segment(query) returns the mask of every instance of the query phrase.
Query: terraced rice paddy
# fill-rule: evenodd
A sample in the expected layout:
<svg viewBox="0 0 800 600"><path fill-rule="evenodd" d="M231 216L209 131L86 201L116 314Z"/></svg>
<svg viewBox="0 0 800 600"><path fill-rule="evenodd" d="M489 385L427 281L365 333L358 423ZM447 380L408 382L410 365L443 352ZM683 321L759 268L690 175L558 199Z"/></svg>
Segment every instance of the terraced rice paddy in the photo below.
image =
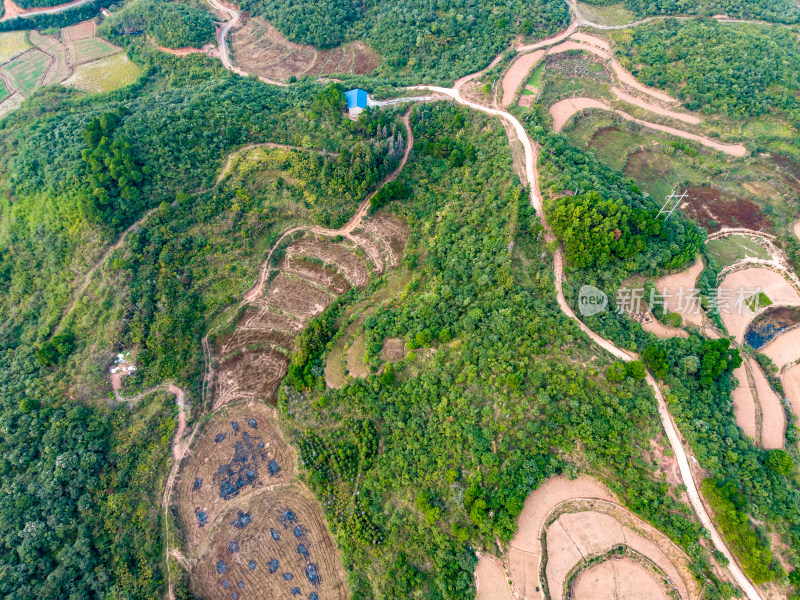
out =
<svg viewBox="0 0 800 600"><path fill-rule="evenodd" d="M77 67L74 74L62 84L64 85L92 93L108 92L121 88L134 82L141 75L141 69L124 54L120 53Z"/></svg>

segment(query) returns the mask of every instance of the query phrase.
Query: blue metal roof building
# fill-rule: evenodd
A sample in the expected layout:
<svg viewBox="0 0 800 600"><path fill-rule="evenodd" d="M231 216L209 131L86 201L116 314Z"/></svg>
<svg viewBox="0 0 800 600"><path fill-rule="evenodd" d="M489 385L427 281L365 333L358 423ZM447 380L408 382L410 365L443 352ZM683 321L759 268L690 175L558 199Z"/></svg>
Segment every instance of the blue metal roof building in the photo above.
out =
<svg viewBox="0 0 800 600"><path fill-rule="evenodd" d="M344 93L347 101L347 109L352 114L357 114L367 107L367 92L357 88Z"/></svg>

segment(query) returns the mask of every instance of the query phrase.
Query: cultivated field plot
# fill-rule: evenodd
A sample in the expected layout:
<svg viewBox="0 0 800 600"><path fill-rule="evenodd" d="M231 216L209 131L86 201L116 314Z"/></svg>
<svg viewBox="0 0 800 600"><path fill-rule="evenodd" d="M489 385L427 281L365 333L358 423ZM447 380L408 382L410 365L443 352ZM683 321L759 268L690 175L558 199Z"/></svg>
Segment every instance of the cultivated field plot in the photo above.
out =
<svg viewBox="0 0 800 600"><path fill-rule="evenodd" d="M737 387L732 393L733 409L737 425L742 429L744 434L750 438L755 442L759 439L756 417L756 407L754 393L755 390L751 388L749 381L746 362L739 366L733 372L739 383Z"/></svg>
<svg viewBox="0 0 800 600"><path fill-rule="evenodd" d="M68 64L66 49L60 41L53 37L42 35L33 30L29 32L29 39L37 48L50 57L51 63L46 75L40 85L47 85L60 82L70 76L71 70Z"/></svg>
<svg viewBox="0 0 800 600"><path fill-rule="evenodd" d="M581 566L587 566L583 558L607 552L620 545L625 546L646 557L667 574L678 590L681 598L694 599L699 597L699 591L690 572L688 557L664 535L619 505L616 498L607 488L591 477L583 476L574 480L558 477L551 478L529 496L518 519L518 529L509 546L508 565L516 596L537 600L543 598L544 584L539 578L543 566L551 598L558 600L563 598L568 584L567 577ZM542 548L542 537L546 530L546 548Z"/></svg>
<svg viewBox="0 0 800 600"><path fill-rule="evenodd" d="M800 359L800 328L796 328L788 331L776 337L762 348L761 352L767 356L781 369L788 364Z"/></svg>
<svg viewBox="0 0 800 600"><path fill-rule="evenodd" d="M347 280L350 285L357 287L365 287L369 281L369 272L363 260L344 245L317 238L312 235L299 240L287 249L286 256L290 258L300 255L324 262L332 266Z"/></svg>
<svg viewBox="0 0 800 600"><path fill-rule="evenodd" d="M665 600L669 598L665 590L665 586L654 571L628 558L607 560L580 572L575 579L571 587L571 597L577 600L606 600L612 598L616 600Z"/></svg>
<svg viewBox="0 0 800 600"><path fill-rule="evenodd" d="M285 80L292 76L299 77L304 75L315 76L330 74L370 74L380 63L380 57L362 43L356 42L328 50L318 50L310 46L304 46L290 42L268 22L258 17L249 19L245 26L231 33L231 42L235 63L247 71L268 78Z"/></svg>
<svg viewBox="0 0 800 600"><path fill-rule="evenodd" d="M3 75L7 76L12 87L23 95L26 96L32 93L35 88L39 86L50 64L51 60L47 55L37 49L32 49L22 54L5 65L0 71Z"/></svg>
<svg viewBox="0 0 800 600"><path fill-rule="evenodd" d="M122 52L114 55L77 67L73 75L62 84L91 93L96 93L112 91L126 86L134 82L141 75L141 69Z"/></svg>
<svg viewBox="0 0 800 600"><path fill-rule="evenodd" d="M514 597L501 562L497 558L487 555L481 555L478 562L475 572L476 600L513 600Z"/></svg>
<svg viewBox="0 0 800 600"><path fill-rule="evenodd" d="M766 450L784 448L786 425L786 419L780 399L770 386L765 374L754 360L748 359L750 369L752 373L761 413L761 425L760 446Z"/></svg>
<svg viewBox="0 0 800 600"><path fill-rule="evenodd" d="M287 371L290 354L275 347L257 347L235 353L228 357L223 357L218 363L214 391L214 409L239 399L270 401Z"/></svg>
<svg viewBox="0 0 800 600"><path fill-rule="evenodd" d="M792 411L800 423L800 365L793 365L784 372L782 379L786 397L789 402Z"/></svg>
<svg viewBox="0 0 800 600"><path fill-rule="evenodd" d="M766 310L769 304L785 306L800 306L800 296L793 286L779 273L764 267L754 267L728 273L718 286L721 300L723 292L726 296L726 302L719 301L720 316L727 330L739 343L743 342L746 329L757 314ZM759 299L758 304L754 303L755 298Z"/></svg>
<svg viewBox="0 0 800 600"><path fill-rule="evenodd" d="M9 91L6 87L4 82L0 79L0 103L11 95Z"/></svg>
<svg viewBox="0 0 800 600"><path fill-rule="evenodd" d="M318 288L306 280L282 272L273 281L265 298L267 304L276 308L282 312L292 315L306 321L320 314L332 300L331 294Z"/></svg>
<svg viewBox="0 0 800 600"><path fill-rule="evenodd" d="M709 232L717 231L724 227L742 227L756 231L763 230L771 232L774 226L771 220L765 216L760 207L750 200L739 198L734 198L715 188L708 186L693 186L686 189L690 199L680 206L685 215L694 220Z"/></svg>
<svg viewBox="0 0 800 600"><path fill-rule="evenodd" d="M229 524L221 517L229 511L232 504L240 505L240 500L273 485L292 481L296 473L296 460L292 449L284 442L277 429L274 410L262 402L226 408L205 427L192 447L190 456L181 470L178 496L180 500L178 509L187 543L187 550L192 554L203 552L210 536L220 527L227 528Z"/></svg>
<svg viewBox="0 0 800 600"><path fill-rule="evenodd" d="M365 228L376 239L383 245L388 256L388 261L391 267L397 267L400 263L407 238L408 238L408 227L404 220L389 213L380 213L375 215L366 223Z"/></svg>
<svg viewBox="0 0 800 600"><path fill-rule="evenodd" d="M225 513L208 549L193 572L194 588L208 600L244 600L248 598L299 598L313 600L343 600L348 595L336 548L317 503L305 489L297 484L250 496Z"/></svg>
<svg viewBox="0 0 800 600"><path fill-rule="evenodd" d="M70 58L71 63L75 66L88 63L109 56L116 54L122 51L120 48L112 45L105 41L98 38L89 38L91 39L78 40L74 42L69 46Z"/></svg>
<svg viewBox="0 0 800 600"><path fill-rule="evenodd" d="M21 54L32 47L28 40L27 32L23 31L15 31L0 33L0 64L4 63Z"/></svg>

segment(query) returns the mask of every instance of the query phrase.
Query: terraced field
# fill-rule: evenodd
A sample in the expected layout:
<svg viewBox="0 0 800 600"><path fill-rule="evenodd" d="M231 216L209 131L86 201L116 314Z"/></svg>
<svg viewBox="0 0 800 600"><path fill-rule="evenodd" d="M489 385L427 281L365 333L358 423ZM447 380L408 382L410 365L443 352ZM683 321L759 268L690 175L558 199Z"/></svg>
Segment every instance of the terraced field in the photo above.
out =
<svg viewBox="0 0 800 600"><path fill-rule="evenodd" d="M50 58L38 49L33 49L24 53L11 61L0 69L0 73L8 78L12 87L21 93L26 96L32 93L39 85L43 78L50 64Z"/></svg>
<svg viewBox="0 0 800 600"><path fill-rule="evenodd" d="M293 43L288 40L268 22L260 18L250 18L243 27L233 32L231 38L234 62L244 70L265 77L278 80L287 80L290 76L300 77L304 75L313 76L350 73L359 74L370 74L380 63L380 57L362 43L356 42L327 50L318 50L312 47Z"/></svg>
<svg viewBox="0 0 800 600"><path fill-rule="evenodd" d="M4 101L4 100L10 96L10 93L2 80L0 80L0 102Z"/></svg>
<svg viewBox="0 0 800 600"><path fill-rule="evenodd" d="M91 93L106 92L121 88L134 82L141 75L141 69L124 54L120 53L90 63L78 66L73 75L63 82L63 85Z"/></svg>

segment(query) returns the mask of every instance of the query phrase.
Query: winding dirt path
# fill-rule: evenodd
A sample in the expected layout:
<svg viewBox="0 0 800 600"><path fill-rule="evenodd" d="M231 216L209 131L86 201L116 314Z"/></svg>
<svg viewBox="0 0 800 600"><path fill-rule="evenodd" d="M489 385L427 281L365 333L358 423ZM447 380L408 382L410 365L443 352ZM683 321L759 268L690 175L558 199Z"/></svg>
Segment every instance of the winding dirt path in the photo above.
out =
<svg viewBox="0 0 800 600"><path fill-rule="evenodd" d="M744 157L748 155L748 150L744 144L729 144L715 141L709 138L681 130L676 128L642 120L614 108L606 102L591 98L578 97L559 101L551 106L550 111L553 121L554 130L559 133L572 116L586 109L598 109L612 112L625 119L645 127L696 142L713 149L735 157Z"/></svg>
<svg viewBox="0 0 800 600"><path fill-rule="evenodd" d="M25 9L20 7L11 0L3 0L4 8L4 13L3 17L0 21L5 21L17 18L30 18L39 15L57 14L95 1L93 0L77 0L52 7L37 7Z"/></svg>

